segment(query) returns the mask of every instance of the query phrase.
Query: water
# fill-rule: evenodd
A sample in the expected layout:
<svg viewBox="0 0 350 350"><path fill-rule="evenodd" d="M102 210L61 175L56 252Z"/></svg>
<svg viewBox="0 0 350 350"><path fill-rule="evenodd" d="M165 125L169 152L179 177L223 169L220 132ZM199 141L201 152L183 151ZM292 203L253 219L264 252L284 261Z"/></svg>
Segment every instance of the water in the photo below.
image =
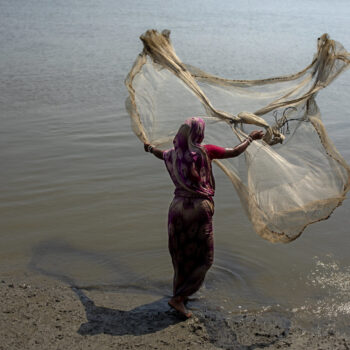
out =
<svg viewBox="0 0 350 350"><path fill-rule="evenodd" d="M173 188L163 164L143 151L142 146L131 131L124 103L127 94L123 81L142 46L137 37L149 28L169 28L175 49L182 60L215 74L228 77L253 79L291 73L301 69L310 62L315 51L316 38L326 31L350 50L350 7L347 1L285 1L250 1L192 2L128 1L61 1L57 2L16 0L0 2L0 103L1 109L0 150L0 273L18 273L32 268L75 285L103 288L131 288L162 295L170 294L172 269L167 249L166 219ZM349 199L327 221L313 225L296 241L288 245L273 245L257 237L245 215L229 180L216 168L215 265L208 274L205 285L199 294L203 305L215 295L214 305L228 313L271 309L290 314L302 324L318 328L334 322L345 331L350 314L348 299L350 272ZM349 108L350 75L348 71L317 97L328 132L345 159L350 163L348 140L350 129Z"/></svg>

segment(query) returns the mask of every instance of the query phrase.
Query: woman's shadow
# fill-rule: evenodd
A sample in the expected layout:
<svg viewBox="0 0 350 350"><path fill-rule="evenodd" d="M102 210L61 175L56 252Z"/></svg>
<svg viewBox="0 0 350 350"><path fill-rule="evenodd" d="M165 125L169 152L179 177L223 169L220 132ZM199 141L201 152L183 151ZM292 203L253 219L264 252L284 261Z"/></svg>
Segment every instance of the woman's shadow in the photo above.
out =
<svg viewBox="0 0 350 350"><path fill-rule="evenodd" d="M72 290L76 293L85 309L87 322L80 325L78 333L82 335L94 335L102 333L113 335L142 335L156 332L181 321L172 311L168 311L167 302L167 298L162 298L151 303L142 305L129 311L114 309L101 306L96 306L94 302L84 293L82 289L72 287Z"/></svg>
<svg viewBox="0 0 350 350"><path fill-rule="evenodd" d="M107 261L106 256L101 257L102 254L83 251L77 249L61 241L48 241L40 244L34 248L32 258L29 264L30 269L50 277L64 282L69 285L72 291L77 295L85 310L87 321L80 326L77 332L82 335L94 335L102 333L113 335L142 335L156 332L182 321L178 314L171 310L167 303L167 297L163 297L150 303L144 304L127 311L101 306L97 306L93 300L87 296L85 291L90 290L96 290L104 292L106 288L97 286L93 287L79 287L79 285L70 272L70 265L59 264L59 261L66 261L69 256L80 259L80 264L88 260L89 262L98 260L102 258L105 263ZM120 273L127 274L128 278L133 273L119 263L111 262L109 268L114 268ZM107 291L118 291L115 296L121 295L117 282L112 286L108 286ZM128 289L122 286L124 291Z"/></svg>

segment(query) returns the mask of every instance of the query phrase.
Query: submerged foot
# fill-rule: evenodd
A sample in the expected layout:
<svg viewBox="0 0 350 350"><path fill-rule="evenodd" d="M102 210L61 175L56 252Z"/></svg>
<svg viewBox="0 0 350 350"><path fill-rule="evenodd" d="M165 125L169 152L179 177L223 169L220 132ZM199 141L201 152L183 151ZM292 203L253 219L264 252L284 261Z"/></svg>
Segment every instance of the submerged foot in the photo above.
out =
<svg viewBox="0 0 350 350"><path fill-rule="evenodd" d="M190 318L192 315L192 313L186 309L184 303L184 299L181 297L174 297L170 299L168 303L169 305L180 313L187 318Z"/></svg>

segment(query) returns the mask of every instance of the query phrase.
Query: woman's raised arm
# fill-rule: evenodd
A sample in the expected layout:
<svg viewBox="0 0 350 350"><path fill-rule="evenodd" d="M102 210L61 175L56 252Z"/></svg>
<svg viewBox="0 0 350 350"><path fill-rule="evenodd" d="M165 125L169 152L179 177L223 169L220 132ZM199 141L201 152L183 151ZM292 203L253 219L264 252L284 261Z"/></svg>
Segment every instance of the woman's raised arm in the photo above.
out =
<svg viewBox="0 0 350 350"><path fill-rule="evenodd" d="M257 140L262 138L263 136L263 132L261 131L255 131L251 132L247 139L246 139L238 145L233 148L225 148L219 147L212 145L206 145L205 147L210 158L213 159L222 159L235 157L239 155L244 152L249 145L253 140Z"/></svg>

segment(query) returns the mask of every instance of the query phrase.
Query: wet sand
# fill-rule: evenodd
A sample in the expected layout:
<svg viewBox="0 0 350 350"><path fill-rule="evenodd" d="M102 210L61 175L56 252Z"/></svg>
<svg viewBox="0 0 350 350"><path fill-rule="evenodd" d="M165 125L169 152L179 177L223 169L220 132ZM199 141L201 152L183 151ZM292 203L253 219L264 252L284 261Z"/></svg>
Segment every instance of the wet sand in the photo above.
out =
<svg viewBox="0 0 350 350"><path fill-rule="evenodd" d="M275 313L255 314L242 314L229 318L218 312L200 309L200 300L189 302L189 308L194 312L194 317L188 320L181 319L176 312L170 309L167 304L167 298L130 291L104 291L97 289L84 289L70 286L62 282L36 274L28 273L20 276L3 276L0 281L1 302L0 307L0 349L111 349L260 349L350 349L350 339L342 336L335 330L329 330L324 333L310 333L293 324L294 321Z"/></svg>

